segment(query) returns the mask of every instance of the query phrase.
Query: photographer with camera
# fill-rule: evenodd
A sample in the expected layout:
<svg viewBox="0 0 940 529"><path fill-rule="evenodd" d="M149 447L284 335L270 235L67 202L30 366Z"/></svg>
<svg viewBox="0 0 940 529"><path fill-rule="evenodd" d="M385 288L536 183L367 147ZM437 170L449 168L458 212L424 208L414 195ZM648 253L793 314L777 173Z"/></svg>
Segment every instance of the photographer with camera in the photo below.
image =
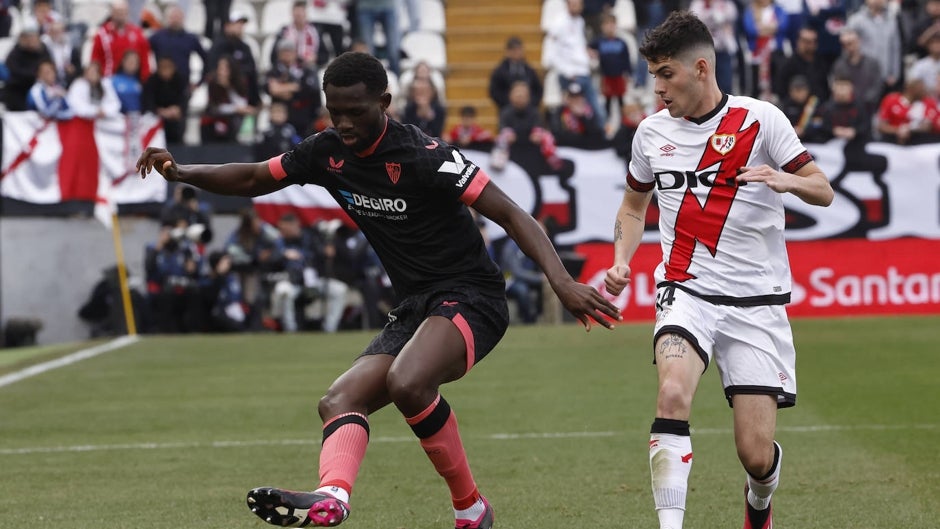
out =
<svg viewBox="0 0 940 529"><path fill-rule="evenodd" d="M252 208L247 208L241 211L239 227L230 235L225 245L225 250L231 258L233 270L237 273L241 281L243 297L249 308L248 321L248 330L257 331L264 327L264 315L276 277L268 274L279 272L279 259L282 243L280 235L276 228L260 219ZM274 327L273 322L269 322L268 327Z"/></svg>
<svg viewBox="0 0 940 529"><path fill-rule="evenodd" d="M156 243L147 246L145 253L145 268L147 287L153 320L154 332L167 333L196 332L205 330L206 317L200 297L199 284L201 277L201 263L202 259L195 242L203 234L201 229L192 229L185 220L179 220L176 225L166 223L162 225Z"/></svg>

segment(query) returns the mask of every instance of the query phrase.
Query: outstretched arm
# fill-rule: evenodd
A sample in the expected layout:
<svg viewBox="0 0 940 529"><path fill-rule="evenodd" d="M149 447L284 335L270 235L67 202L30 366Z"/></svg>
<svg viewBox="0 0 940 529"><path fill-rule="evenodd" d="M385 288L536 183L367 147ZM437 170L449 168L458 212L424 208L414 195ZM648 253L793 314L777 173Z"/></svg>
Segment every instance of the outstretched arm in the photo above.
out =
<svg viewBox="0 0 940 529"><path fill-rule="evenodd" d="M590 330L592 319L604 327L612 329L614 325L603 316L616 320L620 319L619 310L595 289L576 281L568 274L551 242L539 224L506 195L496 184L490 181L473 204L474 209L500 225L519 246L522 251L536 262L545 274L548 281L564 306L570 312L585 326L586 330Z"/></svg>
<svg viewBox="0 0 940 529"><path fill-rule="evenodd" d="M267 194L287 186L283 180L276 180L272 175L267 162L251 163L231 163L220 165L177 165L171 154L164 149L150 147L146 149L137 162L136 168L144 179L154 169L167 180L186 183L217 194L245 196L252 197Z"/></svg>
<svg viewBox="0 0 940 529"><path fill-rule="evenodd" d="M652 191L646 192L640 192L633 189L628 184L616 217L614 227L614 264L608 269L605 279L605 285L607 292L613 295L619 295L625 287L629 284L631 271L629 267L629 263L641 242L645 224L645 215L652 196Z"/></svg>

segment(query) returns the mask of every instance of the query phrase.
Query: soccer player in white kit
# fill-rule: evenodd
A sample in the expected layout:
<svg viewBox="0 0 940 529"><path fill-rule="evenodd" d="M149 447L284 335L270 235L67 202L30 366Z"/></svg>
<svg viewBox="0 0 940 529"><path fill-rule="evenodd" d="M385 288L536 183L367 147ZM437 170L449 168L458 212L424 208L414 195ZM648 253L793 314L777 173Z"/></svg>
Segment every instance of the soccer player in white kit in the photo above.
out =
<svg viewBox="0 0 940 529"><path fill-rule="evenodd" d="M808 204L829 206L834 196L827 178L813 161L782 112L768 102L723 94L716 83L714 42L706 26L690 12L673 12L662 24L648 33L640 49L654 78L654 91L666 108L642 121L634 138L624 197L616 218L614 230L615 257L605 279L606 291L616 296L630 283L630 261L642 238L646 211L655 188L657 196L663 260L656 270L657 292L654 357L659 379L655 419L651 429L649 451L653 497L662 529L681 529L692 457L689 423L692 402L700 377L714 359L734 418L734 437L738 456L746 472L744 529L770 529L772 525L771 496L778 484L783 451L774 439L777 408L795 405L795 351L784 305L790 300L791 280L784 238L784 211L781 194L792 193Z"/></svg>

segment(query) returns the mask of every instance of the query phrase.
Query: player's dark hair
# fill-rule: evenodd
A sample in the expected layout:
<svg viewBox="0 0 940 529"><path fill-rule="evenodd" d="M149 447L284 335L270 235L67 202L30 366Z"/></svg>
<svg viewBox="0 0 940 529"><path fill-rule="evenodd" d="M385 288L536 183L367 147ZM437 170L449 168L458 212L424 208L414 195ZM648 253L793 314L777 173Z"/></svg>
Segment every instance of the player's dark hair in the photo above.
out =
<svg viewBox="0 0 940 529"><path fill-rule="evenodd" d="M697 48L706 47L714 50L714 41L710 32L705 24L696 16L689 11L673 11L662 24L647 32L639 51L650 62L661 62L677 58L684 54Z"/></svg>
<svg viewBox="0 0 940 529"><path fill-rule="evenodd" d="M323 78L323 86L348 87L361 83L365 84L368 93L378 97L384 93L388 85L388 79L386 71L381 62L370 54L358 52L345 52L339 56L328 65Z"/></svg>

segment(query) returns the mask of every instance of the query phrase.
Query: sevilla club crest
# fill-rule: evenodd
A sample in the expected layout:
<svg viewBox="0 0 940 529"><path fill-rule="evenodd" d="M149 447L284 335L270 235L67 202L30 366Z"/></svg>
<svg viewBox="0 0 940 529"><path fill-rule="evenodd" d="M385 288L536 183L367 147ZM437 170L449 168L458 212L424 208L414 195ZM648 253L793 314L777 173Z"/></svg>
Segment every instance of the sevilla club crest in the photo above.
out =
<svg viewBox="0 0 940 529"><path fill-rule="evenodd" d="M385 162L386 170L389 177L393 184L397 184L401 174L401 164L393 162Z"/></svg>
<svg viewBox="0 0 940 529"><path fill-rule="evenodd" d="M722 155L725 155L732 150L735 144L736 136L733 134L716 134L711 137L710 144L713 149Z"/></svg>

